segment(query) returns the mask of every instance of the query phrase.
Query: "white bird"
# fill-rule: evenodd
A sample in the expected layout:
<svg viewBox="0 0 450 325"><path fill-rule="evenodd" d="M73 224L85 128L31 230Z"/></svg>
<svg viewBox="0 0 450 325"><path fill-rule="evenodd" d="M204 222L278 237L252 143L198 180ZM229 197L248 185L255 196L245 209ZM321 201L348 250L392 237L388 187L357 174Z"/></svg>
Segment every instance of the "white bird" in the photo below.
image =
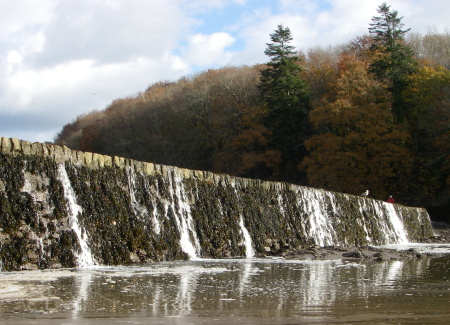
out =
<svg viewBox="0 0 450 325"><path fill-rule="evenodd" d="M360 195L360 196L365 197L367 197L369 194L369 190L366 190L365 192Z"/></svg>

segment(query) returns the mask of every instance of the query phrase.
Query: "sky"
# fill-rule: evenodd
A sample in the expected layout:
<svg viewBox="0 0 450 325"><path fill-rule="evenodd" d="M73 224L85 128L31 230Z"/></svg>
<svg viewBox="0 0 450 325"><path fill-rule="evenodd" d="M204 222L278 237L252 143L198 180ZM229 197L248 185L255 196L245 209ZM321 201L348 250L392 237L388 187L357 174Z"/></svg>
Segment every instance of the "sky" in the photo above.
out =
<svg viewBox="0 0 450 325"><path fill-rule="evenodd" d="M17 138L33 142L52 141L64 125L75 120L77 116L106 108L113 100L138 94L154 83L162 81L175 81L184 76L192 76L205 70L229 65L234 66L251 65L270 61L263 53L279 23L290 28L295 49L304 51L315 46L325 46L341 44L368 32L369 23L384 0L38 0L0 0L0 136ZM402 23L413 32L424 34L431 29L441 32L449 29L450 0L391 0L386 2L403 17Z"/></svg>

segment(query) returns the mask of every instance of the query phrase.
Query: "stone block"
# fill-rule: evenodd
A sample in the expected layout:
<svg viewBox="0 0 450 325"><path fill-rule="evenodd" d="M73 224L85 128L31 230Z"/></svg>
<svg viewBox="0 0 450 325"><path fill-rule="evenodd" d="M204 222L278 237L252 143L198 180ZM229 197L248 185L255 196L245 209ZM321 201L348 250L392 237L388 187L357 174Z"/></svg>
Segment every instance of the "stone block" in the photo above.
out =
<svg viewBox="0 0 450 325"><path fill-rule="evenodd" d="M93 153L89 152L84 152L84 163L86 167L87 167L91 166L93 159Z"/></svg>
<svg viewBox="0 0 450 325"><path fill-rule="evenodd" d="M104 166L104 164L103 155L97 154L98 153L93 153L92 156L92 161L90 167L94 169L101 168L105 167Z"/></svg>
<svg viewBox="0 0 450 325"><path fill-rule="evenodd" d="M58 146L53 146L54 150L54 154L53 156L54 160L58 163L64 163L65 161L64 153L62 147Z"/></svg>
<svg viewBox="0 0 450 325"><path fill-rule="evenodd" d="M134 170L137 172L143 172L144 166L143 168L143 163L139 161L133 160L131 162L133 165Z"/></svg>
<svg viewBox="0 0 450 325"><path fill-rule="evenodd" d="M108 167L112 167L113 165L112 161L112 157L111 156L103 155L104 166Z"/></svg>
<svg viewBox="0 0 450 325"><path fill-rule="evenodd" d="M0 142L1 150L4 153L11 153L11 150L12 146L11 142L9 138L2 137Z"/></svg>
<svg viewBox="0 0 450 325"><path fill-rule="evenodd" d="M69 148L65 146L62 147L63 151L64 159L66 161L68 161L72 159L72 150Z"/></svg>
<svg viewBox="0 0 450 325"><path fill-rule="evenodd" d="M15 138L11 138L11 152L20 153L21 151L21 143L19 139Z"/></svg>
<svg viewBox="0 0 450 325"><path fill-rule="evenodd" d="M79 164L78 155L78 151L72 151L71 155L71 159L73 164L77 165Z"/></svg>
<svg viewBox="0 0 450 325"><path fill-rule="evenodd" d="M204 176L203 178L204 175L202 171L196 170L195 172L194 170L194 175L197 179L202 180L204 180Z"/></svg>
<svg viewBox="0 0 450 325"><path fill-rule="evenodd" d="M155 171L155 167L153 163L149 163L147 162L143 164L144 166L143 165L143 170L144 174L149 175L154 175Z"/></svg>
<svg viewBox="0 0 450 325"><path fill-rule="evenodd" d="M76 157L77 155L77 161L78 165L86 166L85 165L85 153L80 151L77 151Z"/></svg>
<svg viewBox="0 0 450 325"><path fill-rule="evenodd" d="M31 155L31 143L27 141L21 141L22 153L25 155Z"/></svg>
<svg viewBox="0 0 450 325"><path fill-rule="evenodd" d="M166 177L169 176L170 176L170 170L171 170L169 166L161 165L161 174Z"/></svg>
<svg viewBox="0 0 450 325"><path fill-rule="evenodd" d="M41 143L36 142L31 144L31 154L34 155L43 155L43 152L42 143Z"/></svg>
<svg viewBox="0 0 450 325"><path fill-rule="evenodd" d="M191 172L191 170L187 169L183 169L183 173L182 174L185 180L186 179L190 179L192 175Z"/></svg>
<svg viewBox="0 0 450 325"><path fill-rule="evenodd" d="M44 143L44 153L42 154L47 155L54 158L55 153L55 149L53 145L45 145Z"/></svg>

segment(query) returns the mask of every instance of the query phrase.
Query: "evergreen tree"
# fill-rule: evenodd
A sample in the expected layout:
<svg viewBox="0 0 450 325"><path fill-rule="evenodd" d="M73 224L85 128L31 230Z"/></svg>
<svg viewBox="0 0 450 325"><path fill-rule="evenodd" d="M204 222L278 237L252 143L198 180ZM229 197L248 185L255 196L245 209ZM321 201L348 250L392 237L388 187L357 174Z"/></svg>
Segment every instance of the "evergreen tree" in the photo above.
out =
<svg viewBox="0 0 450 325"><path fill-rule="evenodd" d="M380 16L372 18L372 22L370 25L369 31L373 38L373 43L370 49L374 57L369 70L374 73L380 80L389 82L389 86L393 97L393 111L398 121L402 121L408 115L407 108L402 97L402 93L408 84L407 81L408 76L415 72L418 68L417 63L414 58L413 51L404 43L404 36L410 29L403 30L404 25L401 21L403 17L398 17L398 12L392 9L384 2L377 10Z"/></svg>
<svg viewBox="0 0 450 325"><path fill-rule="evenodd" d="M274 175L277 179L293 182L301 182L305 180L296 167L306 154L304 143L305 139L310 135L311 129L308 117L311 107L310 98L305 81L301 77L301 68L299 64L299 58L293 47L289 43L292 39L290 29L279 24L277 29L270 35L272 43L268 43L265 54L272 59L267 64L268 68L262 71L259 87L262 95L263 102L268 111L265 123L272 134L269 146L280 153L282 161L278 175Z"/></svg>

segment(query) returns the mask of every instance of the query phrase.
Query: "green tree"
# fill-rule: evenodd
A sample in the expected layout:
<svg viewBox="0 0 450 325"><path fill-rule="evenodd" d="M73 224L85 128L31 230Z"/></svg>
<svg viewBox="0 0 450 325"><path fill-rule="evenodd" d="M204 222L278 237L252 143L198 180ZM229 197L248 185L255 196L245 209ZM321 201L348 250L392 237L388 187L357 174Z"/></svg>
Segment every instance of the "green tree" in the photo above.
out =
<svg viewBox="0 0 450 325"><path fill-rule="evenodd" d="M393 103L392 108L398 122L402 122L407 114L407 110L402 93L408 85L408 76L417 71L418 66L417 62L414 58L414 54L411 48L407 46L404 40L404 36L410 29L403 30L402 17L398 17L398 12L392 9L384 2L377 10L380 16L374 16L370 25L369 31L373 38L373 42L370 49L373 59L370 65L370 71L376 75L378 79L389 83L389 88L393 96Z"/></svg>
<svg viewBox="0 0 450 325"><path fill-rule="evenodd" d="M293 182L301 182L305 180L297 168L298 163L302 160L306 153L303 141L311 135L311 129L308 117L311 108L310 97L306 84L301 75L302 70L299 64L299 58L293 46L289 44L292 38L289 28L279 24L277 29L270 35L272 43L268 43L265 54L272 59L267 64L268 68L262 71L259 86L264 104L268 111L265 124L272 133L269 143L270 149L280 152L282 161L277 175L273 175L275 179Z"/></svg>

